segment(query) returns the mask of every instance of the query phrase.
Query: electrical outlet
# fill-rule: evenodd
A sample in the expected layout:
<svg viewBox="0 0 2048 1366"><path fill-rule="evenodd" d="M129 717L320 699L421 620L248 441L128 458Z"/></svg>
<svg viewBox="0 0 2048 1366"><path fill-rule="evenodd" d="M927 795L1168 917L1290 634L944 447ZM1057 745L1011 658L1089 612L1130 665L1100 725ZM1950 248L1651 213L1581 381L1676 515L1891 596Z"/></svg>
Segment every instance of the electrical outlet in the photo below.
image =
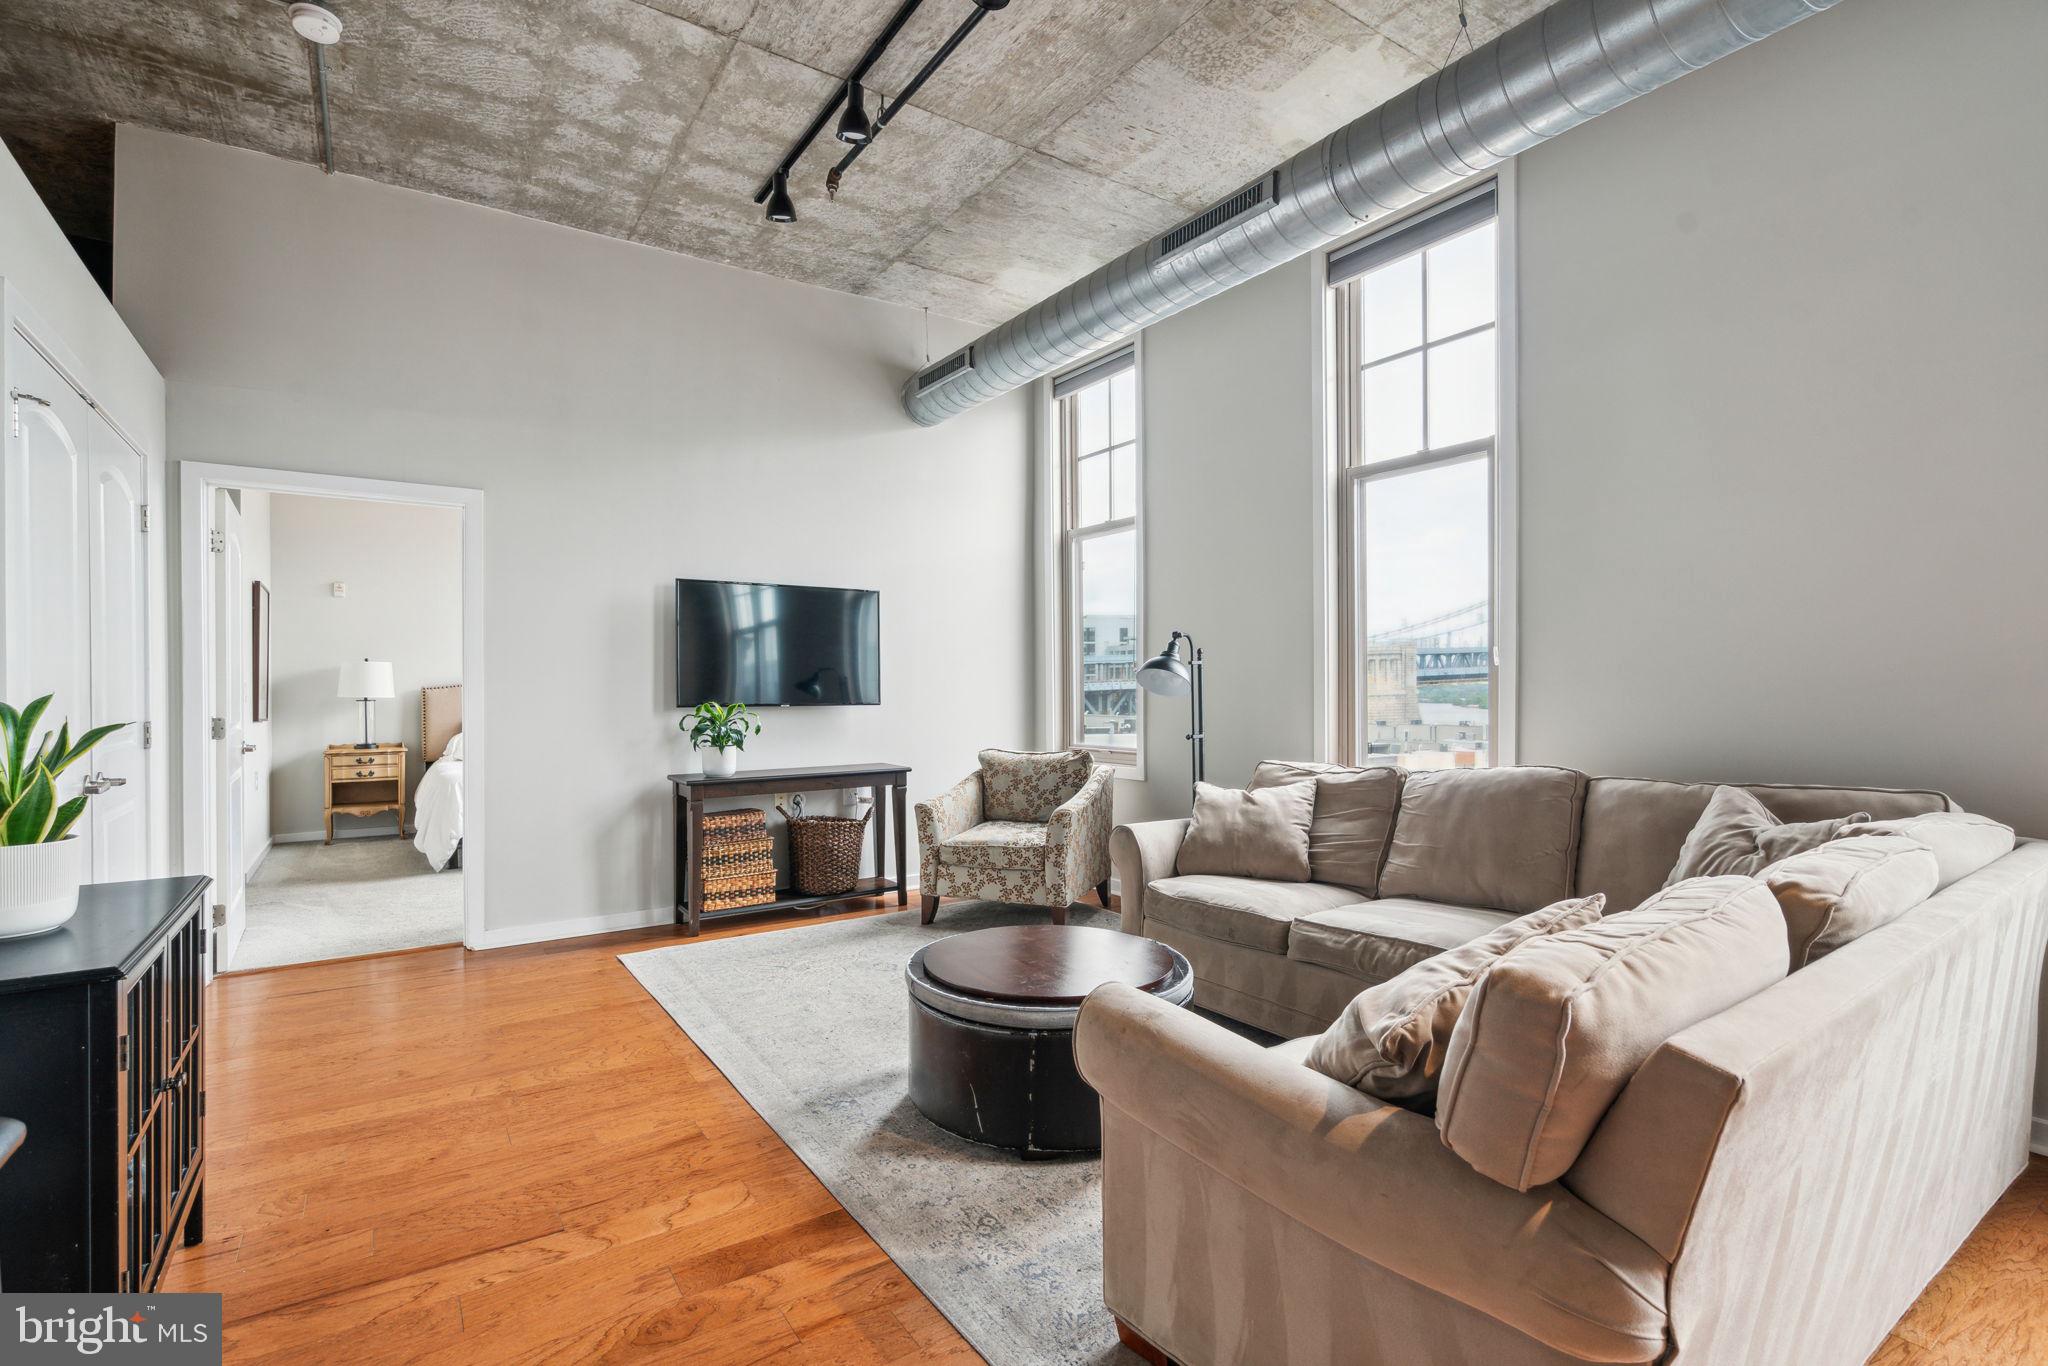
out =
<svg viewBox="0 0 2048 1366"><path fill-rule="evenodd" d="M336 598L345 598L347 590L346 582L340 581L334 581L331 586L332 595Z"/></svg>

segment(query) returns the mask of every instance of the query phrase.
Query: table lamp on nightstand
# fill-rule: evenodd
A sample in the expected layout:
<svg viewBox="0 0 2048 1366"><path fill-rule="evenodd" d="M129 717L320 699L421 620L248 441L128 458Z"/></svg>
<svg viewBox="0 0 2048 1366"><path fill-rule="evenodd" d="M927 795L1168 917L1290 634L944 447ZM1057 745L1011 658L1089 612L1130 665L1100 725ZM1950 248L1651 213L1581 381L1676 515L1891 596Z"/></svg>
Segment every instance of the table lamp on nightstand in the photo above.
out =
<svg viewBox="0 0 2048 1366"><path fill-rule="evenodd" d="M347 661L340 667L336 697L359 701L363 709L364 737L354 748L367 750L377 747L371 738L372 719L375 700L395 697L393 671L391 663L365 659L358 661Z"/></svg>

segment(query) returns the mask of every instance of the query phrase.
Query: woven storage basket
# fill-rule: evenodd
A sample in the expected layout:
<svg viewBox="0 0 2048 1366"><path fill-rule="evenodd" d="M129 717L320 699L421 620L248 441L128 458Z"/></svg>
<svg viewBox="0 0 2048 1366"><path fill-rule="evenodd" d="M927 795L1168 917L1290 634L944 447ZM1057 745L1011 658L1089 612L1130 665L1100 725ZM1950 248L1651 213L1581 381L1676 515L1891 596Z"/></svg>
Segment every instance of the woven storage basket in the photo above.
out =
<svg viewBox="0 0 2048 1366"><path fill-rule="evenodd" d="M858 881L864 835L870 811L858 817L794 817L778 806L787 823L793 885L801 895L835 895L852 890Z"/></svg>
<svg viewBox="0 0 2048 1366"><path fill-rule="evenodd" d="M701 875L705 911L733 910L777 900L777 876L764 812L756 807L705 815L702 825Z"/></svg>

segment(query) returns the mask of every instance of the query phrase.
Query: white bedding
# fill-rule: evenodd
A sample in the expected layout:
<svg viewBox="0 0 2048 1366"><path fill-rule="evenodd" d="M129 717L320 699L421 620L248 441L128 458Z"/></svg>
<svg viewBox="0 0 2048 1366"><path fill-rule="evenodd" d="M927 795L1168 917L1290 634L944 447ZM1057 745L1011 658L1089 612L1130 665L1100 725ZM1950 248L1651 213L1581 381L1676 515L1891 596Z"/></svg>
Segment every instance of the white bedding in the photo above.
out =
<svg viewBox="0 0 2048 1366"><path fill-rule="evenodd" d="M435 871L444 870L463 838L463 766L459 746L451 744L448 753L428 767L415 793L416 821L415 847L427 857Z"/></svg>

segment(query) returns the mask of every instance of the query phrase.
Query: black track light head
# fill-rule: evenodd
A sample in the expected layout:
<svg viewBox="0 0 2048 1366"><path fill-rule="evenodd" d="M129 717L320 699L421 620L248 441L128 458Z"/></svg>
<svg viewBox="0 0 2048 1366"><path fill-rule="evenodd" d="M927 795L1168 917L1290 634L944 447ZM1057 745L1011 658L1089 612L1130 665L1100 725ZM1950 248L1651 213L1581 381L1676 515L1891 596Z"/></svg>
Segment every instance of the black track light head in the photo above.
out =
<svg viewBox="0 0 2048 1366"><path fill-rule="evenodd" d="M848 82L845 102L837 127L835 137L844 144L859 145L867 143L873 135L872 123L864 107L864 88L859 82Z"/></svg>
<svg viewBox="0 0 2048 1366"><path fill-rule="evenodd" d="M795 221L796 213L787 188L787 172L778 169L773 175L770 192L766 202L766 221L773 223L787 223Z"/></svg>

